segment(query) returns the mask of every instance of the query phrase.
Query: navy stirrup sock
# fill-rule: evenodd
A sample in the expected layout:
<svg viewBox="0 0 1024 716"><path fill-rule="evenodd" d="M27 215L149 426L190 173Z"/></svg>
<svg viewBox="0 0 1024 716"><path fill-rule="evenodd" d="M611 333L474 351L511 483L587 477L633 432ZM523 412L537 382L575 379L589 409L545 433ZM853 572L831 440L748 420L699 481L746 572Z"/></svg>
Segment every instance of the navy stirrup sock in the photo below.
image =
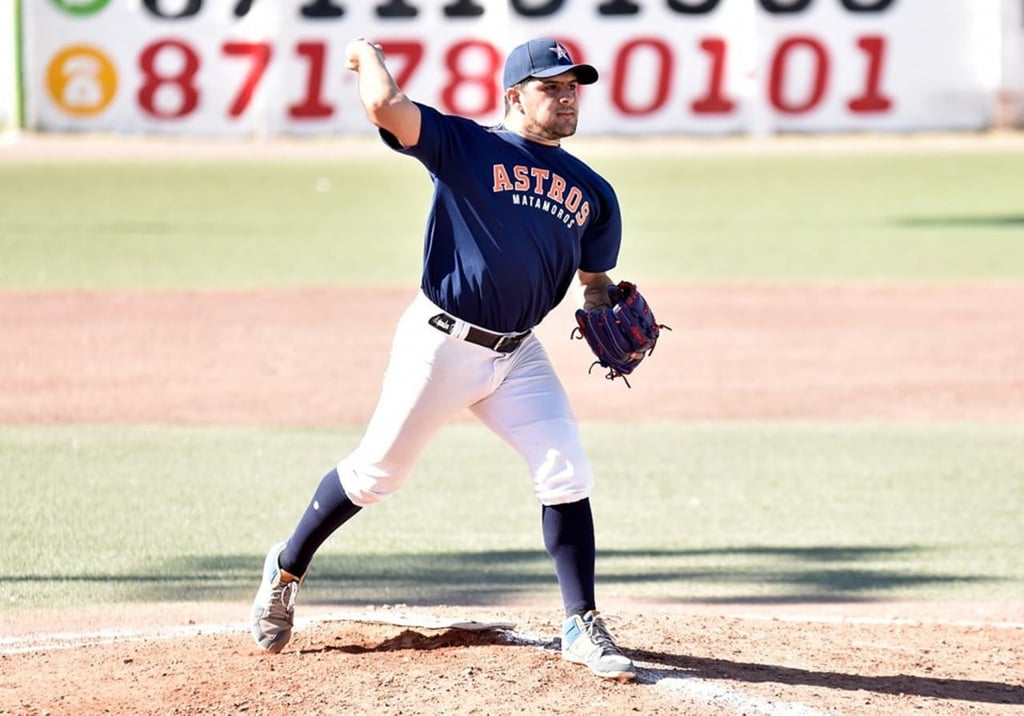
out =
<svg viewBox="0 0 1024 716"><path fill-rule="evenodd" d="M336 469L333 469L324 476L282 553L279 558L280 567L298 578L306 573L316 551L329 536L343 524L360 511L360 507L351 502L345 493Z"/></svg>
<svg viewBox="0 0 1024 716"><path fill-rule="evenodd" d="M544 542L547 552L553 559L567 617L575 615L581 615L596 608L595 595L595 573L596 551L593 517L589 498L574 503L542 506L542 519Z"/></svg>

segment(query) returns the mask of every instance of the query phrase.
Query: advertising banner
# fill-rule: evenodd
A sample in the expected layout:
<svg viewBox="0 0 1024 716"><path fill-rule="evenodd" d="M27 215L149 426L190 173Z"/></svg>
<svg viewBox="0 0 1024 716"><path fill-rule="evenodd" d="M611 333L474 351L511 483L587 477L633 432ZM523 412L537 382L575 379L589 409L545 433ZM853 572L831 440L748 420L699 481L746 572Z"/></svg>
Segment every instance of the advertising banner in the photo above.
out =
<svg viewBox="0 0 1024 716"><path fill-rule="evenodd" d="M370 132L357 100L354 74L344 69L344 47L360 35L382 44L399 84L413 99L485 122L499 122L502 108L501 69L505 54L517 43L543 34L557 38L577 60L595 64L602 81L583 90L582 130L589 134L705 134L982 129L990 124L1000 76L1001 0L264 0L40 0L24 5L26 123L36 129L247 136Z"/></svg>

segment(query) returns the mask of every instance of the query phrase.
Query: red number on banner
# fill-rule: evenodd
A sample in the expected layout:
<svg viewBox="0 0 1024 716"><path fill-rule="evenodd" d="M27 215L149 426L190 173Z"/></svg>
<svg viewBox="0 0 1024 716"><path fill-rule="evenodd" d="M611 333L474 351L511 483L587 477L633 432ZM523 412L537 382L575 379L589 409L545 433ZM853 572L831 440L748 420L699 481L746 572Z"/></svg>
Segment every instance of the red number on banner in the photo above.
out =
<svg viewBox="0 0 1024 716"><path fill-rule="evenodd" d="M503 60L493 45L479 40L468 40L454 44L446 53L445 62L452 78L442 90L442 101L446 112L459 114L468 117L484 116L499 107L499 94L495 78ZM459 96L466 86L478 89L481 99L476 105L467 107L460 101ZM462 58L467 52L484 55L486 61L470 63L474 70L472 74L464 72L462 64L470 64Z"/></svg>
<svg viewBox="0 0 1024 716"><path fill-rule="evenodd" d="M634 37L616 50L611 74L610 103L625 116L644 117L664 109L670 102L676 65L672 46L656 37ZM172 120L190 115L200 104L200 90L196 81L203 62L195 49L180 39L161 39L143 48L138 60L142 80L137 95L140 110L157 119ZM786 38L775 48L769 67L768 102L776 111L792 115L806 114L819 107L829 89L831 66L829 47L817 38L802 35ZM483 117L500 108L501 96L499 81L502 56L492 44L482 40L466 40L449 45L443 59L449 75L440 92L439 105L443 111L468 117ZM863 86L845 103L850 113L865 114L890 111L895 101L883 90L888 48L887 38L878 34L858 37L855 44L864 57ZM333 116L337 108L323 95L329 45L324 41L297 42L295 52L305 63L304 95L286 109L292 119L319 119ZM700 37L697 48L707 57L706 87L689 105L693 115L726 115L736 110L736 103L727 93L726 74L729 46L724 37ZM227 41L222 46L223 56L248 61L244 76L227 109L227 117L238 118L247 111L273 59L274 49L270 42ZM401 88L413 80L425 57L425 41L392 38L379 43L391 60L396 81ZM585 61L583 49L571 40L561 40L577 62Z"/></svg>
<svg viewBox="0 0 1024 716"><path fill-rule="evenodd" d="M691 106L695 114L726 114L732 112L735 107L735 103L723 95L724 73L728 47L726 41L720 38L708 38L701 41L699 46L710 57L711 63L707 93L693 102Z"/></svg>
<svg viewBox="0 0 1024 716"><path fill-rule="evenodd" d="M290 117L298 119L309 119L324 118L332 116L335 108L323 101L322 94L325 60L325 47L323 42L299 42L296 47L296 54L307 59L308 71L306 75L306 90L305 95L300 102L291 104L288 108L288 113Z"/></svg>
<svg viewBox="0 0 1024 716"><path fill-rule="evenodd" d="M224 55L250 58L251 65L247 74L229 109L229 117L239 117L248 106L255 91L271 59L272 51L268 43L227 42L223 46Z"/></svg>
<svg viewBox="0 0 1024 716"><path fill-rule="evenodd" d="M800 114L808 112L818 104L824 95L829 72L829 59L825 47L814 38L800 36L790 38L781 43L772 62L770 78L770 100L772 105L781 112L789 114ZM812 86L806 99L799 103L787 101L783 95L785 75L791 53L798 48L810 49L814 62Z"/></svg>
<svg viewBox="0 0 1024 716"><path fill-rule="evenodd" d="M864 113L883 112L889 110L892 106L892 100L881 93L880 89L882 68L886 45L885 38L880 36L867 36L859 39L857 44L868 56L868 64L866 85L861 96L852 99L848 104L850 110L856 113Z"/></svg>
<svg viewBox="0 0 1024 716"><path fill-rule="evenodd" d="M404 60L395 71L394 78L399 88L404 88L415 72L421 62L424 52L423 43L415 41L393 40L382 40L377 42L389 61L391 67L391 59L394 55Z"/></svg>
<svg viewBox="0 0 1024 716"><path fill-rule="evenodd" d="M184 43L176 40L162 40L145 48L139 59L139 64L144 80L138 92L138 101L144 112L161 119L173 119L185 116L192 112L198 106L199 94L193 82L200 66L200 61L194 50ZM162 90L168 87L178 88L178 102L176 108L158 107L156 100L157 93L167 96ZM173 73L167 73L157 68L160 55L167 57L169 52L177 53L180 64L179 69Z"/></svg>
<svg viewBox="0 0 1024 716"><path fill-rule="evenodd" d="M617 54L611 94L613 104L624 114L633 116L650 114L663 107L668 97L673 71L673 59L671 51L665 43L655 38L637 38L625 44ZM653 97L644 105L629 104L626 96L629 74L629 67L635 52L642 48L653 50L658 61L658 66L654 74L655 83Z"/></svg>

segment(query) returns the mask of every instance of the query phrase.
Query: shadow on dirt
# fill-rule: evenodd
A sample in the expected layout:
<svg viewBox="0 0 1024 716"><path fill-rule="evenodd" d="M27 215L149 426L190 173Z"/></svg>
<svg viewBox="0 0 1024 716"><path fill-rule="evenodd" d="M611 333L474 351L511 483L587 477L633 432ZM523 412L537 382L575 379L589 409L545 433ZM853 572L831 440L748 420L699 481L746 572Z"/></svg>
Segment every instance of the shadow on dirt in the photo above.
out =
<svg viewBox="0 0 1024 716"><path fill-rule="evenodd" d="M807 686L850 691L863 691L896 696L901 695L996 704L1024 704L1024 686L994 682L925 677L902 674L890 675L869 675L810 670L764 664L755 664L716 659L681 656L641 650L624 650L634 661L658 664L669 668L648 668L643 670L642 677L645 682L656 682L664 678L680 678L693 677L709 680L723 680L751 683L775 683L793 686Z"/></svg>
<svg viewBox="0 0 1024 716"><path fill-rule="evenodd" d="M831 690L860 691L896 696L907 696L997 704L1024 704L1024 686L988 681L928 677L904 674L888 675L872 675L823 671L682 655L639 649L623 649L639 666L638 684L655 684L662 680L694 678L711 681L728 681L746 683L773 683L791 686L808 686ZM473 631L450 629L422 633L410 628L396 635L359 644L322 645L315 648L304 649L301 653L341 652L351 654L362 654L403 650L426 650L497 645L510 646L528 645L501 630ZM546 644L528 643L531 648L559 649L559 639Z"/></svg>
<svg viewBox="0 0 1024 716"><path fill-rule="evenodd" d="M361 654L407 650L431 650L443 648L449 648L500 645L518 645L514 640L510 639L500 630L469 631L462 629L445 629L428 635L411 629L406 629L397 635L376 643L332 645L325 645L313 648L300 649L299 653L305 654L335 651L352 654Z"/></svg>

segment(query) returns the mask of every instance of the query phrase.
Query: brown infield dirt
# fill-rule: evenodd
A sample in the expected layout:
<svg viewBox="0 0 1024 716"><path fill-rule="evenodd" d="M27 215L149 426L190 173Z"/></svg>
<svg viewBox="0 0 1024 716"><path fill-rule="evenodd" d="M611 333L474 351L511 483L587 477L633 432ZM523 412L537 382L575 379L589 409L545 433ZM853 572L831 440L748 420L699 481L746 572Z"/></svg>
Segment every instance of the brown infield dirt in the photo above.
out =
<svg viewBox="0 0 1024 716"><path fill-rule="evenodd" d="M720 606L616 600L610 628L640 668L635 684L605 682L559 658L557 605L513 601L488 608L448 607L406 609L376 604L370 620L338 619L336 612L367 605L302 606L296 635L283 654L259 655L245 626L249 604L206 603L137 605L62 611L11 611L0 614L0 714L281 713L310 714L832 714L1024 714L1024 603L926 604L888 603ZM736 286L642 286L662 320L674 327L634 377L632 390L587 373L590 356L582 341L570 341L571 308L563 303L539 329L582 419L1022 420L1024 414L1024 286L768 287ZM101 423L338 425L364 422L372 409L394 322L411 294L406 288L375 291L372 321L349 309L354 302L367 302L364 290L322 289L268 291L0 293L0 424ZM511 623L512 629L472 631L388 623L404 614ZM261 565L253 564L254 590Z"/></svg>

